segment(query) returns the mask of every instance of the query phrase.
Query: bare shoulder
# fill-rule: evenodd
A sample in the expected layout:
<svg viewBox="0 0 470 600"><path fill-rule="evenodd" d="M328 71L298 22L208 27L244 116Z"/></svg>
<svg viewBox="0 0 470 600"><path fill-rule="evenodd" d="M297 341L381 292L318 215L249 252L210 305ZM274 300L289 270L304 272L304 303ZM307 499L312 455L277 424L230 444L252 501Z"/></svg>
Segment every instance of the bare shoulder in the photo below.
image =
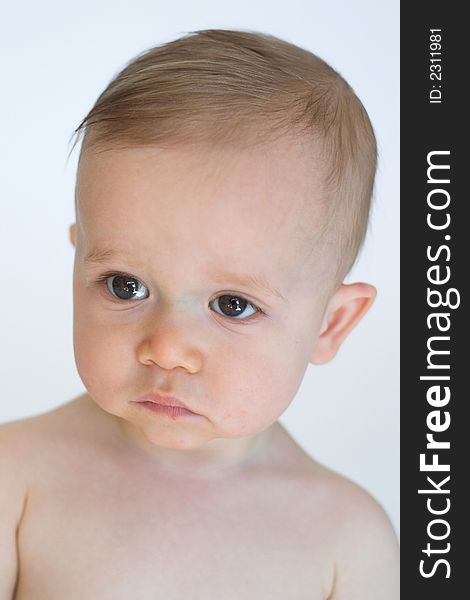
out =
<svg viewBox="0 0 470 600"><path fill-rule="evenodd" d="M81 442L85 441L85 436L91 441L96 434L101 433L103 425L106 421L103 411L97 410L96 407L86 394L85 394L40 414L7 423L0 424L0 433L12 446L11 451L15 454L30 453L32 459L37 452L46 452L53 447L65 443L68 447L72 445L74 440Z"/></svg>
<svg viewBox="0 0 470 600"><path fill-rule="evenodd" d="M23 511L26 499L30 468L28 459L33 453L29 452L30 442L30 434L34 429L34 417L0 424L0 489L3 506L5 502L14 503L17 521Z"/></svg>
<svg viewBox="0 0 470 600"><path fill-rule="evenodd" d="M18 542L22 525L27 517L29 506L37 485L43 485L47 478L56 476L58 466L68 458L64 451L70 446L71 427L79 427L80 415L83 411L81 403L78 399L42 414L0 424L0 600L14 597L19 572L19 551Z"/></svg>
<svg viewBox="0 0 470 600"><path fill-rule="evenodd" d="M73 451L82 451L86 444L87 438L92 440L94 433L93 428L101 426L90 417L87 401L82 396L42 414L0 424L0 515L6 515L4 510L7 503L9 516L18 525L26 508L28 497L34 489L36 482L44 482L48 471L52 471L68 459Z"/></svg>
<svg viewBox="0 0 470 600"><path fill-rule="evenodd" d="M322 489L324 516L333 540L334 568L334 576L332 592L329 600L377 600L397 600L399 596L399 560L398 541L391 522L380 504L364 489L350 480L316 463L312 467L311 489L313 494L315 487Z"/></svg>
<svg viewBox="0 0 470 600"><path fill-rule="evenodd" d="M0 467L2 477L14 476L15 481L10 490L15 489L22 490L20 494L27 495L32 491L37 483L43 483L55 469L60 469L61 464L68 460L73 452L82 452L87 440L92 438L94 434L93 428L100 426L90 418L87 411L87 405L82 396L41 414L6 423L0 424Z"/></svg>
<svg viewBox="0 0 470 600"><path fill-rule="evenodd" d="M324 550L328 552L333 566L329 600L397 600L399 596L399 579L398 568L399 562L398 541L390 520L381 506L367 491L347 478L325 467L309 456L291 439L289 443L290 450L288 459L291 464L291 472L297 471L298 491L298 504L302 512L301 517L316 532L316 537L324 540Z"/></svg>
<svg viewBox="0 0 470 600"><path fill-rule="evenodd" d="M43 458L42 454L48 450L52 444L57 443L57 439L68 434L61 426L61 413L69 409L69 405L64 405L46 413L0 424L0 467L4 478L10 472L15 474L16 487L22 485L28 487L38 462Z"/></svg>
<svg viewBox="0 0 470 600"><path fill-rule="evenodd" d="M16 437L18 428L11 424L0 424L0 529L1 533L0 538L0 598L12 598L17 580L18 572L17 543L17 534L25 508L27 500L27 476L21 455L18 451L18 441Z"/></svg>
<svg viewBox="0 0 470 600"><path fill-rule="evenodd" d="M331 600L371 600L379 597L383 600L397 600L399 596L399 560L398 541L390 520L378 502L362 488L346 479L336 476L334 500L332 500L332 509L337 517L338 528L337 551L334 589Z"/></svg>

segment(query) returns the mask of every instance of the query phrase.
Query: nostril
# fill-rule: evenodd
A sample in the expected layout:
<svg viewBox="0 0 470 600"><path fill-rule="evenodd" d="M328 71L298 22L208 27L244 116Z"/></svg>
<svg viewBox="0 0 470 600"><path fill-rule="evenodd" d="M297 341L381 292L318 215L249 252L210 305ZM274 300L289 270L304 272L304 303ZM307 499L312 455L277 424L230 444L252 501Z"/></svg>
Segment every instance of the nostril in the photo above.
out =
<svg viewBox="0 0 470 600"><path fill-rule="evenodd" d="M198 372L202 366L202 354L190 338L190 336L184 334L176 336L170 331L165 332L160 331L158 335L155 334L147 337L139 344L136 350L136 357L139 362L144 365L153 367L157 366L166 370L172 370L176 368L182 368L191 373Z"/></svg>

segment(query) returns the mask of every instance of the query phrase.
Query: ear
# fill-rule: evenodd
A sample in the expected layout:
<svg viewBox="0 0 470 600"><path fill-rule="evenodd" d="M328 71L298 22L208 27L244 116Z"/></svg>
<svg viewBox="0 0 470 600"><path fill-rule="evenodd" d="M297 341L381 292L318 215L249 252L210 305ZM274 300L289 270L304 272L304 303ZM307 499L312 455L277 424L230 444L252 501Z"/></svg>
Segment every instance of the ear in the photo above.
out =
<svg viewBox="0 0 470 600"><path fill-rule="evenodd" d="M337 290L331 299L326 310L321 333L310 361L313 364L323 364L333 359L341 345L347 336L368 310L375 299L377 291L371 284L360 283L342 284Z"/></svg>
<svg viewBox="0 0 470 600"><path fill-rule="evenodd" d="M76 239L75 224L71 224L69 230L69 236L71 243L75 248L76 245Z"/></svg>

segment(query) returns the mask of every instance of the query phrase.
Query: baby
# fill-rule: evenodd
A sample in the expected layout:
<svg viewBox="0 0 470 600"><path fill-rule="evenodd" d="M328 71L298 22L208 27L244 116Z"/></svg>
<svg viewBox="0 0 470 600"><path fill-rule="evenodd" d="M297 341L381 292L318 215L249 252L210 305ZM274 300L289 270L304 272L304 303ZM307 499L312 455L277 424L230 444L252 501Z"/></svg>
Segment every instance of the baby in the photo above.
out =
<svg viewBox="0 0 470 600"><path fill-rule="evenodd" d="M390 600L398 598L397 542L392 528L382 509L363 489L312 460L277 421L294 398L309 363L320 365L330 360L373 302L376 288L364 283L343 284L365 235L376 166L376 139L364 108L344 79L317 56L275 37L249 32L202 30L138 55L107 87L75 132L84 134L77 174L75 223L69 229L74 248L74 350L78 371L87 392L47 413L0 426L0 600Z"/></svg>

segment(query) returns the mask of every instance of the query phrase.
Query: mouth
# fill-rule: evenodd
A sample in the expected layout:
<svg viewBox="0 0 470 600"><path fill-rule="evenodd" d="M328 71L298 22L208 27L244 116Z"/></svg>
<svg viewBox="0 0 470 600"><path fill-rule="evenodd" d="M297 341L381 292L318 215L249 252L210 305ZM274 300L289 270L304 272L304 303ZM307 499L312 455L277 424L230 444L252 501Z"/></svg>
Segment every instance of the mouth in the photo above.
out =
<svg viewBox="0 0 470 600"><path fill-rule="evenodd" d="M136 401L139 404L141 404L151 411L161 414L166 414L172 418L176 418L182 416L199 415L191 410L182 402L178 399L172 396L161 395L154 393L150 393L143 396Z"/></svg>

